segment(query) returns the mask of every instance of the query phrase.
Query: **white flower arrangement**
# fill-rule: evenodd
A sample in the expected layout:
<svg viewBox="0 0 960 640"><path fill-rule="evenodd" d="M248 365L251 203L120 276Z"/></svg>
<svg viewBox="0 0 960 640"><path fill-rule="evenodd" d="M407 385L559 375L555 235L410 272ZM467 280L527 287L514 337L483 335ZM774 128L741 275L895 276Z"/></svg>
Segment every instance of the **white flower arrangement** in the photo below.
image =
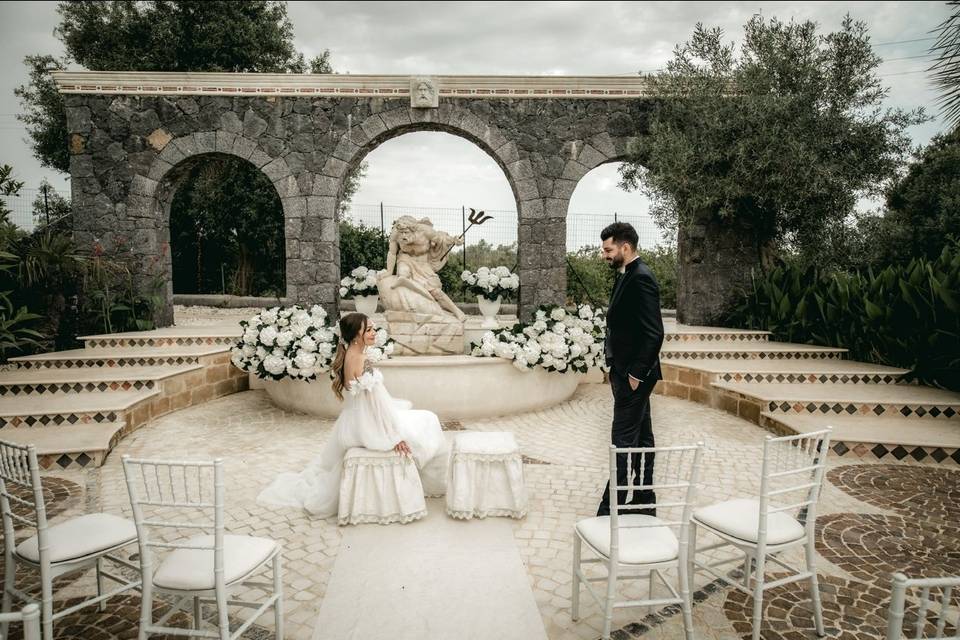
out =
<svg viewBox="0 0 960 640"><path fill-rule="evenodd" d="M482 296L488 300L495 301L499 296L512 294L520 287L519 275L512 273L505 265L492 268L486 267L480 267L476 273L466 270L461 273L461 280L466 283L470 292L475 295Z"/></svg>
<svg viewBox="0 0 960 640"><path fill-rule="evenodd" d="M239 369L252 373L263 379L279 380L287 377L299 380L314 380L322 373L329 373L339 339L337 328L329 325L326 311L320 305L314 305L308 310L295 305L290 307L275 307L263 310L249 320L239 322L244 331L241 337L231 350L231 362ZM378 328L375 344L367 349L367 357L374 362L390 357L394 350L394 342L383 328Z"/></svg>
<svg viewBox="0 0 960 640"><path fill-rule="evenodd" d="M482 336L480 342L473 342L471 354L478 357L498 357L511 360L519 370L528 370L538 366L548 371L565 372L571 370L585 374L590 368L598 367L606 371L603 345L606 328L605 312L581 304L575 314L557 306L540 306L535 313L534 321L528 324L520 323L511 328L489 331Z"/></svg>
<svg viewBox="0 0 960 640"><path fill-rule="evenodd" d="M351 299L357 296L377 295L377 272L364 266L359 266L351 271L351 274L341 279L339 292L341 299Z"/></svg>

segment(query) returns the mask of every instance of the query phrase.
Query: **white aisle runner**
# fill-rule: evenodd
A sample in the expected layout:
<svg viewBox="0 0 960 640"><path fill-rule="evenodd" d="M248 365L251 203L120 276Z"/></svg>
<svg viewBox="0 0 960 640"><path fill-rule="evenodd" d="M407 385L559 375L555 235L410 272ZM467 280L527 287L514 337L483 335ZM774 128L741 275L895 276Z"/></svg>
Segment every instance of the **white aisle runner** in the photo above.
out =
<svg viewBox="0 0 960 640"><path fill-rule="evenodd" d="M445 640L451 638L485 640L546 640L546 635L512 531L511 521L500 517L458 522L446 516L443 499L427 500L429 515L420 521L404 525L362 525L342 528L343 538L321 608L313 638L317 640L363 639L368 640Z"/></svg>

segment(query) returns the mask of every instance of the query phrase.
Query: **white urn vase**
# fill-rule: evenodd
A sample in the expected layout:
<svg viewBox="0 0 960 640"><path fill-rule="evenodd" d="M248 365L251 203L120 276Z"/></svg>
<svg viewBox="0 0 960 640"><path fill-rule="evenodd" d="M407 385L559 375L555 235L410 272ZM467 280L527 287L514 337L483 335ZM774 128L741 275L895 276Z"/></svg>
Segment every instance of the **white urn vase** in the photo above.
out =
<svg viewBox="0 0 960 640"><path fill-rule="evenodd" d="M481 328L486 329L496 329L500 327L496 317L501 305L502 296L498 296L495 300L490 300L479 294L477 298L480 312L484 319Z"/></svg>
<svg viewBox="0 0 960 640"><path fill-rule="evenodd" d="M376 293L371 295L359 296L360 295L354 297L356 311L370 317L374 315L377 309L379 297Z"/></svg>

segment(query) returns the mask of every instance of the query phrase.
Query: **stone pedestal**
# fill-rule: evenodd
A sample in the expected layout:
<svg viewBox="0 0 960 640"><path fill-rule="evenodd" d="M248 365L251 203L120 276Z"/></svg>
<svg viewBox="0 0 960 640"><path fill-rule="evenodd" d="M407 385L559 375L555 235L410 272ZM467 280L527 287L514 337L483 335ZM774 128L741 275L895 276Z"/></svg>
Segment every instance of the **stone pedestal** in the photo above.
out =
<svg viewBox="0 0 960 640"><path fill-rule="evenodd" d="M462 323L449 316L398 311L386 311L387 329L390 337L396 341L395 355L462 355L464 347L464 329Z"/></svg>

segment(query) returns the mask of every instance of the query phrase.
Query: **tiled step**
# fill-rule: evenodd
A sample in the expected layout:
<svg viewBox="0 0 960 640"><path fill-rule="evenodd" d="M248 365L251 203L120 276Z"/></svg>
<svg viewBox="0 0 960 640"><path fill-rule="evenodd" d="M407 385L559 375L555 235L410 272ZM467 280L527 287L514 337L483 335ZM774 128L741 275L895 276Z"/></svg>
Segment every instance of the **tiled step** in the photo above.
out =
<svg viewBox="0 0 960 640"><path fill-rule="evenodd" d="M763 331L744 331L705 327L684 327L671 330L665 329L664 344L681 344L689 342L696 342L715 343L719 342L737 344L767 343L771 333Z"/></svg>
<svg viewBox="0 0 960 640"><path fill-rule="evenodd" d="M198 346L163 347L126 347L87 349L79 349L11 358L12 361L25 368L119 367L173 365L191 365L199 363L199 358L229 351L229 345L200 345Z"/></svg>
<svg viewBox="0 0 960 640"><path fill-rule="evenodd" d="M898 382L908 371L904 369L838 359L793 360L779 359L719 360L697 360L661 359L662 365L681 367L707 374L710 381L725 382L776 383L892 384Z"/></svg>
<svg viewBox="0 0 960 640"><path fill-rule="evenodd" d="M230 347L237 341L243 329L236 323L191 327L169 327L149 331L91 335L81 337L87 349L114 349L120 347L164 347L223 346Z"/></svg>
<svg viewBox="0 0 960 640"><path fill-rule="evenodd" d="M711 385L725 394L755 402L760 405L761 410L774 414L834 416L855 416L900 417L914 419L957 419L960 429L960 393L914 385L859 385L759 384L716 382Z"/></svg>
<svg viewBox="0 0 960 640"><path fill-rule="evenodd" d="M921 420L899 417L793 415L777 413L762 412L761 417L763 426L787 433L801 433L818 430L828 426L833 427L831 450L833 454L844 457L889 460L913 460L939 463L960 464L960 420Z"/></svg>
<svg viewBox="0 0 960 640"><path fill-rule="evenodd" d="M0 372L0 397L44 394L75 393L100 391L156 390L162 381L174 376L202 369L200 364L182 365L109 367L78 367L60 368L32 367Z"/></svg>
<svg viewBox="0 0 960 640"><path fill-rule="evenodd" d="M0 430L0 440L22 445L35 445L41 467L45 469L57 469L97 467L102 465L106 457L121 436L125 423L121 421L90 424L80 424L67 428L51 426L45 427L10 427Z"/></svg>
<svg viewBox="0 0 960 640"><path fill-rule="evenodd" d="M664 343L661 349L660 356L662 360L702 361L707 360L802 360L842 359L847 350L838 348L773 342L736 344L721 342L686 341L675 344Z"/></svg>
<svg viewBox="0 0 960 640"><path fill-rule="evenodd" d="M10 396L0 398L0 436L5 428L56 426L70 427L74 425L122 421L125 412L133 408L140 403L160 394L158 390L131 391L86 392L67 394L57 394L49 396Z"/></svg>

